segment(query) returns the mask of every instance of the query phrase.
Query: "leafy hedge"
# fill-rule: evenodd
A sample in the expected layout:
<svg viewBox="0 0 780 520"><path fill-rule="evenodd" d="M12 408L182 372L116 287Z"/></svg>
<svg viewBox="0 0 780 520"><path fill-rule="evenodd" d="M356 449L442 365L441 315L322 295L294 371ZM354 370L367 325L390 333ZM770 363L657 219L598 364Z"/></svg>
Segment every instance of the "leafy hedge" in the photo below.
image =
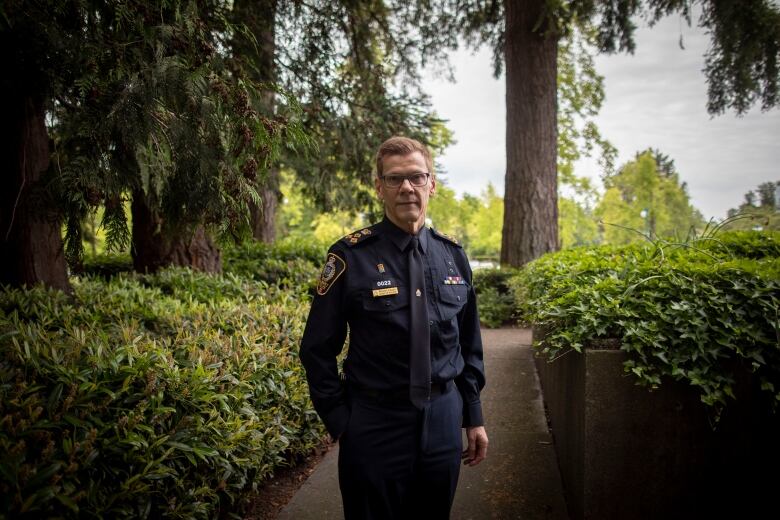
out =
<svg viewBox="0 0 780 520"><path fill-rule="evenodd" d="M322 266L327 252L327 246L319 243L292 239L286 239L272 245L264 244L260 242L247 242L241 245L227 247L224 252L223 264L225 271L256 280L291 288L299 287L314 288L317 274Z"/></svg>
<svg viewBox="0 0 780 520"><path fill-rule="evenodd" d="M224 272L274 285L289 287L307 287L313 284L326 255L327 246L321 243L287 238L270 245L260 242L248 241L238 245L228 244L223 249L223 268ZM120 273L133 273L133 263L129 252L119 254L104 254L85 257L80 274L88 276L98 276L107 279Z"/></svg>
<svg viewBox="0 0 780 520"><path fill-rule="evenodd" d="M483 326L490 328L495 328L514 321L515 315L515 302L511 284L512 277L516 275L518 271L507 268L492 268L490 269L476 269L473 273L473 281L479 308L480 321Z"/></svg>
<svg viewBox="0 0 780 520"><path fill-rule="evenodd" d="M572 249L548 255L528 265L513 282L522 318L549 332L543 342L543 351L552 358L606 339L619 340L620 348L630 354L625 369L645 384L657 386L665 376L687 381L701 392L702 401L718 410L732 398L737 372L746 368L755 373L775 408L780 402L780 259L778 253L779 233L730 233L684 245L657 244Z"/></svg>
<svg viewBox="0 0 780 520"><path fill-rule="evenodd" d="M145 276L118 274L106 282L94 276L73 280L74 296L41 289L0 291L0 454L0 518L78 517L83 518L131 518L142 517L207 518L215 516L275 468L296 455L308 453L324 433L312 408L297 351L308 305L303 292L280 288L234 275L210 276L177 268ZM297 280L310 276L297 272L291 277Z"/></svg>
<svg viewBox="0 0 780 520"><path fill-rule="evenodd" d="M128 273L133 271L133 261L130 253L122 253L118 254L109 254L85 255L79 275L90 275L108 279L120 273L124 272Z"/></svg>

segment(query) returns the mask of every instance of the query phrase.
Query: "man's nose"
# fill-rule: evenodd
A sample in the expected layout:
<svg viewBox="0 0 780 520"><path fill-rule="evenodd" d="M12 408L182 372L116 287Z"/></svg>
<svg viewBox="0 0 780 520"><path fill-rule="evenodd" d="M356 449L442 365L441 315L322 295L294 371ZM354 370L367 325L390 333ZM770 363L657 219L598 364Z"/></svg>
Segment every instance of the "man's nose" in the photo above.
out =
<svg viewBox="0 0 780 520"><path fill-rule="evenodd" d="M404 178L399 188L399 191L406 191L404 192L414 191L414 187L412 186L411 181L409 178Z"/></svg>

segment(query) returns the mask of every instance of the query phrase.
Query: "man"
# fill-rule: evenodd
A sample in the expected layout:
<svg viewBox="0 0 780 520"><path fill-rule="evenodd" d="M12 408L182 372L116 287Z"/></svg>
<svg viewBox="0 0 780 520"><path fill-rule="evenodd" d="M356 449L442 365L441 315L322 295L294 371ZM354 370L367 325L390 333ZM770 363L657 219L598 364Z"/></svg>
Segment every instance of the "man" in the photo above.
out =
<svg viewBox="0 0 780 520"><path fill-rule="evenodd" d="M426 206L436 187L431 155L425 146L410 138L394 137L381 144L376 157L376 192L384 205L385 217L381 223L348 235L330 248L306 325L300 351L314 405L331 436L340 441L339 480L346 519L448 519L462 460L471 467L485 459L488 441L483 423L480 394L485 382L479 322L469 263L462 248L451 238L425 227ZM339 378L337 358L343 347L348 328L350 335L348 353L344 362L343 377ZM468 448L462 452L461 426L467 429Z"/></svg>

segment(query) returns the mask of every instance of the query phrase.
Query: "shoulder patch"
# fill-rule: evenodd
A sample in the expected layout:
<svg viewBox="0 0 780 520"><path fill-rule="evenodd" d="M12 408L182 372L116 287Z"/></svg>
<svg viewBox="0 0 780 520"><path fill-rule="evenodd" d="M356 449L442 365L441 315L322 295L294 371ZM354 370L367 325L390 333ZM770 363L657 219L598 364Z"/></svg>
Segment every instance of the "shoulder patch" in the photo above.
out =
<svg viewBox="0 0 780 520"><path fill-rule="evenodd" d="M317 286L317 293L321 296L325 295L333 284L346 269L346 264L344 260L334 253L329 253L325 265L322 270Z"/></svg>
<svg viewBox="0 0 780 520"><path fill-rule="evenodd" d="M373 236L374 236L374 231L370 228L364 228L364 229L348 234L341 239L344 242L350 246L353 246Z"/></svg>
<svg viewBox="0 0 780 520"><path fill-rule="evenodd" d="M440 232L435 229L431 228L431 231L433 235L445 241L449 242L458 247L462 247L462 246L457 239L449 235Z"/></svg>

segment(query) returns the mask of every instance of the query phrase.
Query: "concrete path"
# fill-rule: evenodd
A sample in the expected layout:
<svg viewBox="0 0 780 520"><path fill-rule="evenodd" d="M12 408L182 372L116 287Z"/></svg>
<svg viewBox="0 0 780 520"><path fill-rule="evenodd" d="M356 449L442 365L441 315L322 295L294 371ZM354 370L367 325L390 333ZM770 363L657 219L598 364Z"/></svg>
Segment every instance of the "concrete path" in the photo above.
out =
<svg viewBox="0 0 780 520"><path fill-rule="evenodd" d="M451 516L455 520L512 519L534 520L549 519L564 520L568 518L552 438L547 427L539 382L534 365L530 331L523 329L483 329L487 383L482 398L487 430L490 442L487 459L475 468L463 467ZM333 448L279 515L279 520L337 520L343 518L337 475L338 448Z"/></svg>

